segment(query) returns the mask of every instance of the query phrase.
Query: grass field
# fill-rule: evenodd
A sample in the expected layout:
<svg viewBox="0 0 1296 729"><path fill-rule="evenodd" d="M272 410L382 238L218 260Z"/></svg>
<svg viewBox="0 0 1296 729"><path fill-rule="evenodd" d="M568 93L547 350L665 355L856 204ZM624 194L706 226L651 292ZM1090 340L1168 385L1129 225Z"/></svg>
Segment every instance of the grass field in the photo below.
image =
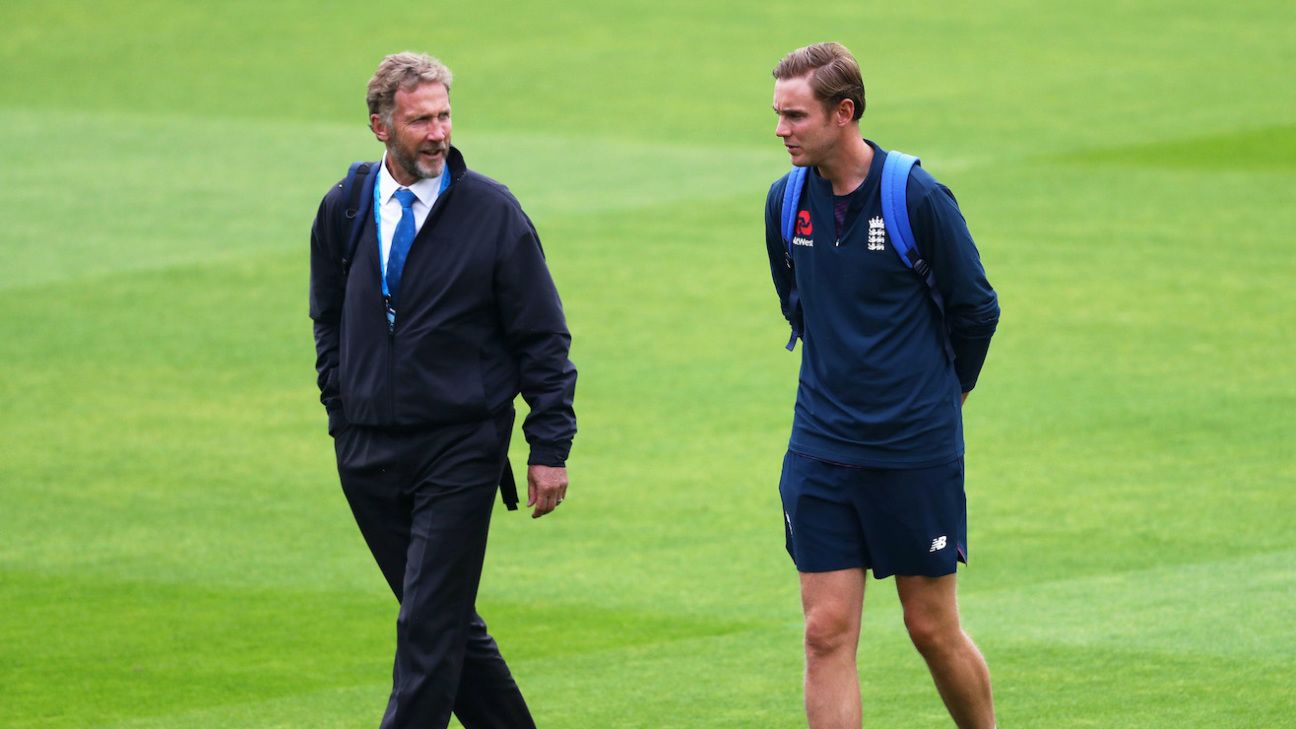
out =
<svg viewBox="0 0 1296 729"><path fill-rule="evenodd" d="M363 85L384 52L431 50L455 69L455 140L471 166L508 183L537 222L575 334L579 422L569 503L539 522L498 510L480 603L544 729L797 727L801 720L800 614L794 573L784 551L776 481L789 426L798 358L788 354L763 251L760 205L787 158L774 136L769 69L787 49L837 38L860 56L870 99L864 130L883 145L917 153L958 195L1005 311L984 375L966 410L972 564L960 577L965 623L990 660L1002 727L1296 727L1296 292L1296 96L1296 18L1288 2L900 3L638 2L358 4L306 2L7 2L0 3L0 646L0 727L18 728L375 727L388 689L395 605L362 543L339 489L315 387L306 300L307 230L321 195L351 161L381 152L364 128ZM890 580L869 585L860 660L867 727L946 727L949 723L918 656L907 643Z"/></svg>

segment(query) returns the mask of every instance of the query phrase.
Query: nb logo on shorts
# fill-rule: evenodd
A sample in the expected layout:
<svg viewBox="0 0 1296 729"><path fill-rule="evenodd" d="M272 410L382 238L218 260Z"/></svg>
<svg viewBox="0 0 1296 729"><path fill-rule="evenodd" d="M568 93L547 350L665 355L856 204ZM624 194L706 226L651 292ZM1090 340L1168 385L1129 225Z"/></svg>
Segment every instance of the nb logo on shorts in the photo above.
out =
<svg viewBox="0 0 1296 729"><path fill-rule="evenodd" d="M939 551L945 548L947 544L947 539L945 536L941 536L932 541L929 553Z"/></svg>

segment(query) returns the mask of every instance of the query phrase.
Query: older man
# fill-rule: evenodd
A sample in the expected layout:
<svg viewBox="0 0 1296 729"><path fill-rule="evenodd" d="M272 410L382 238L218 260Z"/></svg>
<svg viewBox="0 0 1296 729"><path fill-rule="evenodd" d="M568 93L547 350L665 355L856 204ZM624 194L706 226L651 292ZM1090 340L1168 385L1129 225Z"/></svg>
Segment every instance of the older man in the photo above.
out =
<svg viewBox="0 0 1296 729"><path fill-rule="evenodd" d="M423 54L401 53L385 57L367 86L370 129L386 149L382 160L351 175L325 195L311 231L310 314L315 323L318 382L335 444L340 481L362 534L400 604L392 692L381 727L447 727L452 711L467 729L535 727L525 702L475 605L496 486L511 509L517 502L506 457L514 416L513 401L520 392L531 408L523 429L529 444L528 503L535 518L552 512L568 491L565 464L576 427L572 406L577 373L568 358L570 335L535 229L506 187L469 169L451 141L450 70L438 61Z"/></svg>

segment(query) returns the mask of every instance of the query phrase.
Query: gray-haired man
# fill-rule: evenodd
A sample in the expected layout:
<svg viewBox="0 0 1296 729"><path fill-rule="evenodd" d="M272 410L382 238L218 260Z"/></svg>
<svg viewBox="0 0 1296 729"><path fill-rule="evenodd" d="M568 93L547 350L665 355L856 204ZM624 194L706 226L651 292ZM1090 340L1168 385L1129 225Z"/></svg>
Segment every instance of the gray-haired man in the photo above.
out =
<svg viewBox="0 0 1296 729"><path fill-rule="evenodd" d="M556 509L568 490L565 463L575 431L573 404L576 372L568 358L570 340L561 305L532 224L505 186L467 169L460 151L451 146L450 72L442 63L422 54L404 53L386 56L369 83L367 97L372 132L387 148L383 159L358 183L360 204L352 208L341 183L325 196L312 229L310 311L315 323L318 380L335 445L342 487L365 540L400 603L392 690L382 727L445 728L452 711L467 729L534 728L529 711L475 604L497 484L512 509L516 501L506 459L518 393L532 409L523 427L529 444L528 501L536 518ZM349 234L356 215L360 221L356 241Z"/></svg>

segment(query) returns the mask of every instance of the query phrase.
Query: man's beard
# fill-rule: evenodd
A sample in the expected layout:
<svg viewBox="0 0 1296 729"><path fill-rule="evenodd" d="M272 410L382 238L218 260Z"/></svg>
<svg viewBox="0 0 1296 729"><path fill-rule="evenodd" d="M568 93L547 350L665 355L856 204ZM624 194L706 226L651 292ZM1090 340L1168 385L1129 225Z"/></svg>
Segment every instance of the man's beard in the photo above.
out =
<svg viewBox="0 0 1296 729"><path fill-rule="evenodd" d="M444 169L444 157L441 169L434 169L420 165L416 157L406 154L404 150L394 146L389 151L396 162L406 174L417 179L426 179L438 177ZM442 149L448 151L448 145Z"/></svg>

